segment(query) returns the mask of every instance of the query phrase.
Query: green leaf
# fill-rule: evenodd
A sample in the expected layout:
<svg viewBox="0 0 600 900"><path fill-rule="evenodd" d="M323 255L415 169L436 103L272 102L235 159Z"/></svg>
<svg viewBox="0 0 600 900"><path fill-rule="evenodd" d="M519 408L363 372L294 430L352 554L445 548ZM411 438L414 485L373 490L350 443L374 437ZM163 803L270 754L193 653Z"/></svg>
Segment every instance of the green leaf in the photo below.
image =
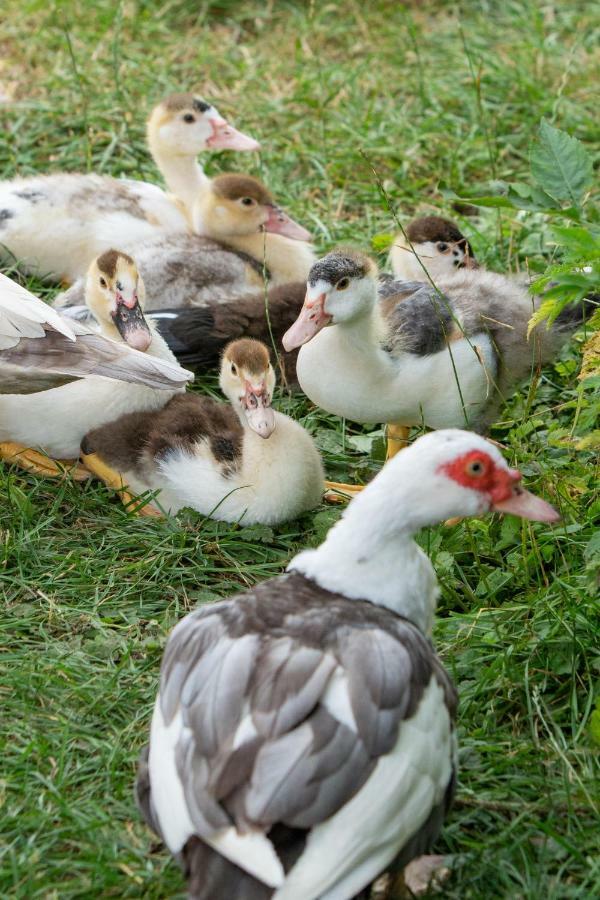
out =
<svg viewBox="0 0 600 900"><path fill-rule="evenodd" d="M371 241L372 249L377 252L385 252L392 246L395 235L391 233L379 233L372 236Z"/></svg>
<svg viewBox="0 0 600 900"><path fill-rule="evenodd" d="M555 302L554 298L544 300L531 317L528 324L527 338L529 338L533 329L541 322L548 318L554 310L555 306Z"/></svg>
<svg viewBox="0 0 600 900"><path fill-rule="evenodd" d="M530 157L531 171L533 176L543 190L559 201L568 201L575 206L579 205L592 180L592 164L590 156L580 141L566 133L550 125L546 120L542 119L538 135L538 142L533 145Z"/></svg>
<svg viewBox="0 0 600 900"><path fill-rule="evenodd" d="M600 745L600 699L596 701L595 708L591 715L589 728L592 740L598 745Z"/></svg>
<svg viewBox="0 0 600 900"><path fill-rule="evenodd" d="M576 227L554 226L552 232L559 245L575 253L587 258L593 257L600 254L600 239L592 234L587 228L581 227Z"/></svg>

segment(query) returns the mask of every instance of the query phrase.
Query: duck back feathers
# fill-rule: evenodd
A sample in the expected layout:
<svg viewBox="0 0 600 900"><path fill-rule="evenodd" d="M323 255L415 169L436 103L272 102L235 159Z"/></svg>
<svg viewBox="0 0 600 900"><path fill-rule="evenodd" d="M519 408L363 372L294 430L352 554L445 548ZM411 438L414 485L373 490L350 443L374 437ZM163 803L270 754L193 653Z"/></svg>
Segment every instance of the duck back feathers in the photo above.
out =
<svg viewBox="0 0 600 900"><path fill-rule="evenodd" d="M450 342L465 336L470 339L483 332L490 336L498 361L497 388L501 394L529 373L533 366L545 365L553 359L569 334L582 324L597 306L592 299L585 304L567 307L548 330L542 323L527 339L528 322L543 298L533 296L517 281L492 271L463 269L438 281L436 287L427 283L385 281L380 292L380 309L388 331L388 338L385 347L393 356L403 352L426 355L441 351Z"/></svg>
<svg viewBox="0 0 600 900"><path fill-rule="evenodd" d="M93 430L85 437L82 448L85 453L97 453L111 466L121 471L129 471L140 478L144 477L147 465L153 466L166 458L169 453L178 452L192 454L196 445L202 441L206 441L215 460L222 465L224 473L228 473L237 468L241 458L243 435L243 428L233 409L228 404L216 402L210 398L193 394L185 394L174 398L158 413L133 413L123 416L107 427Z"/></svg>
<svg viewBox="0 0 600 900"><path fill-rule="evenodd" d="M306 288L302 281L270 288L265 295L265 290L219 299L209 298L200 306L181 309L165 309L152 316L169 347L180 362L199 372L212 370L218 363L225 345L230 341L243 336L260 340L270 346L273 342L278 349L284 334L295 320L302 305ZM282 354L281 359L288 384L296 381L295 365L298 351Z"/></svg>

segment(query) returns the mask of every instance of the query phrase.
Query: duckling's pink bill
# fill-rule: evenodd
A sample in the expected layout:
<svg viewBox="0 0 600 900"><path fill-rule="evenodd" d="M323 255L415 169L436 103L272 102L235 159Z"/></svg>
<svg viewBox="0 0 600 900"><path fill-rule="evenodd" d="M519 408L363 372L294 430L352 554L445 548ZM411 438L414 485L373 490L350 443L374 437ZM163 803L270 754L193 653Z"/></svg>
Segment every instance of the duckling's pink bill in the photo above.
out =
<svg viewBox="0 0 600 900"><path fill-rule="evenodd" d="M260 143L253 138L239 131L232 126L225 120L211 120L211 125L213 133L211 137L207 140L207 146L213 149L227 149L241 151L255 151L260 150Z"/></svg>
<svg viewBox="0 0 600 900"><path fill-rule="evenodd" d="M297 319L284 335L282 339L283 348L288 352L301 346L309 341L324 327L330 323L332 317L325 312L324 306L326 297L323 293L312 302L306 300Z"/></svg>
<svg viewBox="0 0 600 900"><path fill-rule="evenodd" d="M112 314L113 321L124 341L131 347L142 352L146 351L152 342L152 334L143 314L140 304L136 299L130 302L118 301L116 309Z"/></svg>
<svg viewBox="0 0 600 900"><path fill-rule="evenodd" d="M303 241L310 241L312 236L308 230L296 222L279 207L272 205L268 205L268 216L263 226L265 231L272 233L279 234L294 240Z"/></svg>
<svg viewBox="0 0 600 900"><path fill-rule="evenodd" d="M547 502L519 486L515 486L513 495L506 499L493 504L493 509L498 512L511 514L526 519L534 521L553 523L560 521L560 514Z"/></svg>
<svg viewBox="0 0 600 900"><path fill-rule="evenodd" d="M248 423L251 429L263 438L268 438L273 432L275 428L275 417L273 409L269 406L258 406L257 408L251 409L247 409L245 413Z"/></svg>

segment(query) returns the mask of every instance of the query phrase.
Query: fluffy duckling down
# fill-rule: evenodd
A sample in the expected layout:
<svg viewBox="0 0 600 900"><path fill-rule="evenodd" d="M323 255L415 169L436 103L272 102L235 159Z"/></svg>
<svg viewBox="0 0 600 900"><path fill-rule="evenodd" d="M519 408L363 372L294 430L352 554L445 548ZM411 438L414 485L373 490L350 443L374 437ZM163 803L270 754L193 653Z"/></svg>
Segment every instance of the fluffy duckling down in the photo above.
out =
<svg viewBox="0 0 600 900"><path fill-rule="evenodd" d="M340 248L315 263L309 275L305 304L297 320L282 339L286 351L301 347L296 370L301 388L313 402L332 413L361 423L384 422L401 426L454 427L465 426L484 431L494 419L503 400L532 369L550 362L568 337L596 307L592 301L581 307L566 307L549 329L537 327L528 340L528 321L540 301L530 295L524 287L502 275L480 269L462 269L437 281L437 288L422 282L379 282L375 262L356 250Z"/></svg>
<svg viewBox="0 0 600 900"><path fill-rule="evenodd" d="M229 344L223 354L220 372L220 386L230 404L224 404L207 397L190 394L173 398L161 411L129 414L88 434L82 444L83 459L95 458L120 473L121 482L132 492L158 491L156 502L166 512L174 513L186 506L217 519L232 522L276 524L295 517L319 504L324 488L322 462L312 439L300 424L273 409L271 405L275 379L267 347L256 340L242 339Z"/></svg>

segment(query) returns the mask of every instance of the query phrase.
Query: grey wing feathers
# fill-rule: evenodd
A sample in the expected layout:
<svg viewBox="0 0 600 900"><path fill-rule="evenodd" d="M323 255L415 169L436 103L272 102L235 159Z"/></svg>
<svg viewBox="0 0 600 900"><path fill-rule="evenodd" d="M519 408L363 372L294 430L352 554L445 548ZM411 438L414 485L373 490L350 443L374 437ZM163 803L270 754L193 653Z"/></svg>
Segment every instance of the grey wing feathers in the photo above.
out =
<svg viewBox="0 0 600 900"><path fill-rule="evenodd" d="M47 327L43 337L22 338L14 347L2 351L0 359L0 372L2 364L11 368L14 377L16 370L21 370L21 391L28 392L27 381L29 372L39 391L39 385L45 374L47 378L46 390L60 383L90 375L102 376L127 382L140 383L153 388L174 390L193 378L192 374L174 364L140 352L89 330L74 322L72 326L77 338L73 341ZM8 391L3 385L3 393Z"/></svg>
<svg viewBox="0 0 600 900"><path fill-rule="evenodd" d="M426 640L407 622L388 627L333 628L326 639L294 634L266 633L262 622L250 629L241 627L247 614L245 602L223 604L189 617L178 626L167 645L161 677L161 708L166 726L180 710L184 726L177 751L178 769L189 811L199 836L210 837L212 830L234 822L239 831L260 825L266 833L276 824L305 829L325 820L350 800L370 775L379 757L392 749L402 720L413 714L432 676L444 685L450 714L454 715L454 690ZM335 679L341 680L352 710L349 721L327 692Z"/></svg>
<svg viewBox="0 0 600 900"><path fill-rule="evenodd" d="M404 352L419 355L429 355L440 351L445 347L454 327L454 313L447 297L430 285L417 282L394 282L385 286L380 295L388 332L388 338L384 347L390 352Z"/></svg>

